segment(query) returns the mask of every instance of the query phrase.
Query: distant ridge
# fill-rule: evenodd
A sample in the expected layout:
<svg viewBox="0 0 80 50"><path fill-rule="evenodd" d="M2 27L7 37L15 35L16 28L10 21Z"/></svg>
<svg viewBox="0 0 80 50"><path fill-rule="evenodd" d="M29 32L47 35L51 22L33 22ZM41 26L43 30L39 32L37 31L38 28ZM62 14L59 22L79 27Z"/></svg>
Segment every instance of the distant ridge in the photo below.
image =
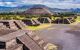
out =
<svg viewBox="0 0 80 50"><path fill-rule="evenodd" d="M14 7L10 7L0 6L0 13L5 12L22 12L33 6L34 5L24 5L22 6Z"/></svg>
<svg viewBox="0 0 80 50"><path fill-rule="evenodd" d="M51 8L47 6L38 4L33 4L35 5L23 5L16 7L10 7L0 6L0 13L5 12L15 12L13 13L18 12L23 12L32 7L35 6L35 8L39 7L43 7L47 8L52 12L71 12L80 13L80 8L74 8L76 9L73 8L69 9L65 9L55 8Z"/></svg>

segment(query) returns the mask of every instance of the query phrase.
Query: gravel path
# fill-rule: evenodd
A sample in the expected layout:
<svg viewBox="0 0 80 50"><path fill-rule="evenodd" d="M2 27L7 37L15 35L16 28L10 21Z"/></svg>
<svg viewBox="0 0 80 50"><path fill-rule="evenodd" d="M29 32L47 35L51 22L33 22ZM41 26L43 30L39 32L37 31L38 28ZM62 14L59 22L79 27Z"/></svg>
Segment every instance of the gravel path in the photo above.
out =
<svg viewBox="0 0 80 50"><path fill-rule="evenodd" d="M74 31L70 32L67 32L67 30L71 30L72 27L69 25L61 25L57 24L59 25L54 25L43 30L40 30L35 33L39 33L37 34L43 38L43 39L52 43L59 44L61 47L62 45L62 50L80 50L80 31L76 31L72 32Z"/></svg>

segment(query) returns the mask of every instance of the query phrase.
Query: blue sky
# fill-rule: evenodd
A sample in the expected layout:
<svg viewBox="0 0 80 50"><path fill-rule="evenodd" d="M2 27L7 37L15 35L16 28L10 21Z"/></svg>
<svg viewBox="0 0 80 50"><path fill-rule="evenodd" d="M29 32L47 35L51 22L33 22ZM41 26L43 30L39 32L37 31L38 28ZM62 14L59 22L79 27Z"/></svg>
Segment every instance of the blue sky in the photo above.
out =
<svg viewBox="0 0 80 50"><path fill-rule="evenodd" d="M22 5L33 4L41 4L46 5L53 8L63 8L61 9L68 8L80 8L80 0L0 0L0 6L7 6L14 7Z"/></svg>

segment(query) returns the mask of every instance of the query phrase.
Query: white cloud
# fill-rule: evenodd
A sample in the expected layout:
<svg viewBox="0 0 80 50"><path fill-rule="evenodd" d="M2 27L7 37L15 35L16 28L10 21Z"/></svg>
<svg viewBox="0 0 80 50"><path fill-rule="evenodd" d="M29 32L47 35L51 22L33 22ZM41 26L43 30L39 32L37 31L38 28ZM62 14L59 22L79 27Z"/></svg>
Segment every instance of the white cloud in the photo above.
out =
<svg viewBox="0 0 80 50"><path fill-rule="evenodd" d="M43 4L53 8L80 8L80 4L75 4L75 1L77 0L23 0L22 2L25 4Z"/></svg>
<svg viewBox="0 0 80 50"><path fill-rule="evenodd" d="M76 4L75 2L78 2L80 0L15 0L15 2L0 2L0 6L8 6L15 7L20 5L29 4L42 4L46 5L50 7L57 8L80 8L80 3ZM0 1L1 1L2 0L0 0Z"/></svg>
<svg viewBox="0 0 80 50"><path fill-rule="evenodd" d="M0 2L0 6L3 6L4 4L4 2Z"/></svg>
<svg viewBox="0 0 80 50"><path fill-rule="evenodd" d="M12 7L15 7L19 5L20 4L18 4L15 2L0 2L0 6Z"/></svg>
<svg viewBox="0 0 80 50"><path fill-rule="evenodd" d="M68 8L68 9L71 8L80 8L80 4L76 4L70 3L51 3L47 2L47 4L45 1L44 5L48 5L49 7L56 8L63 8L61 9Z"/></svg>
<svg viewBox="0 0 80 50"><path fill-rule="evenodd" d="M42 4L43 2L43 0L24 0L20 2L23 2L21 3L28 4Z"/></svg>

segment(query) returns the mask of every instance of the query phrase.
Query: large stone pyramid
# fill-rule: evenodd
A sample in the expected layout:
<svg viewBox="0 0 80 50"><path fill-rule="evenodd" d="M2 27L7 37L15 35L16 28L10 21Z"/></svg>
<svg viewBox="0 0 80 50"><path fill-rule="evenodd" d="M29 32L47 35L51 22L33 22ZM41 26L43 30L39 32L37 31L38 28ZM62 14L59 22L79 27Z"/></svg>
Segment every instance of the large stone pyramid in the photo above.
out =
<svg viewBox="0 0 80 50"><path fill-rule="evenodd" d="M47 6L41 5L36 5L30 8L26 11L24 12L25 14L36 15L42 15L47 14L52 15L54 13L50 12L50 11Z"/></svg>

